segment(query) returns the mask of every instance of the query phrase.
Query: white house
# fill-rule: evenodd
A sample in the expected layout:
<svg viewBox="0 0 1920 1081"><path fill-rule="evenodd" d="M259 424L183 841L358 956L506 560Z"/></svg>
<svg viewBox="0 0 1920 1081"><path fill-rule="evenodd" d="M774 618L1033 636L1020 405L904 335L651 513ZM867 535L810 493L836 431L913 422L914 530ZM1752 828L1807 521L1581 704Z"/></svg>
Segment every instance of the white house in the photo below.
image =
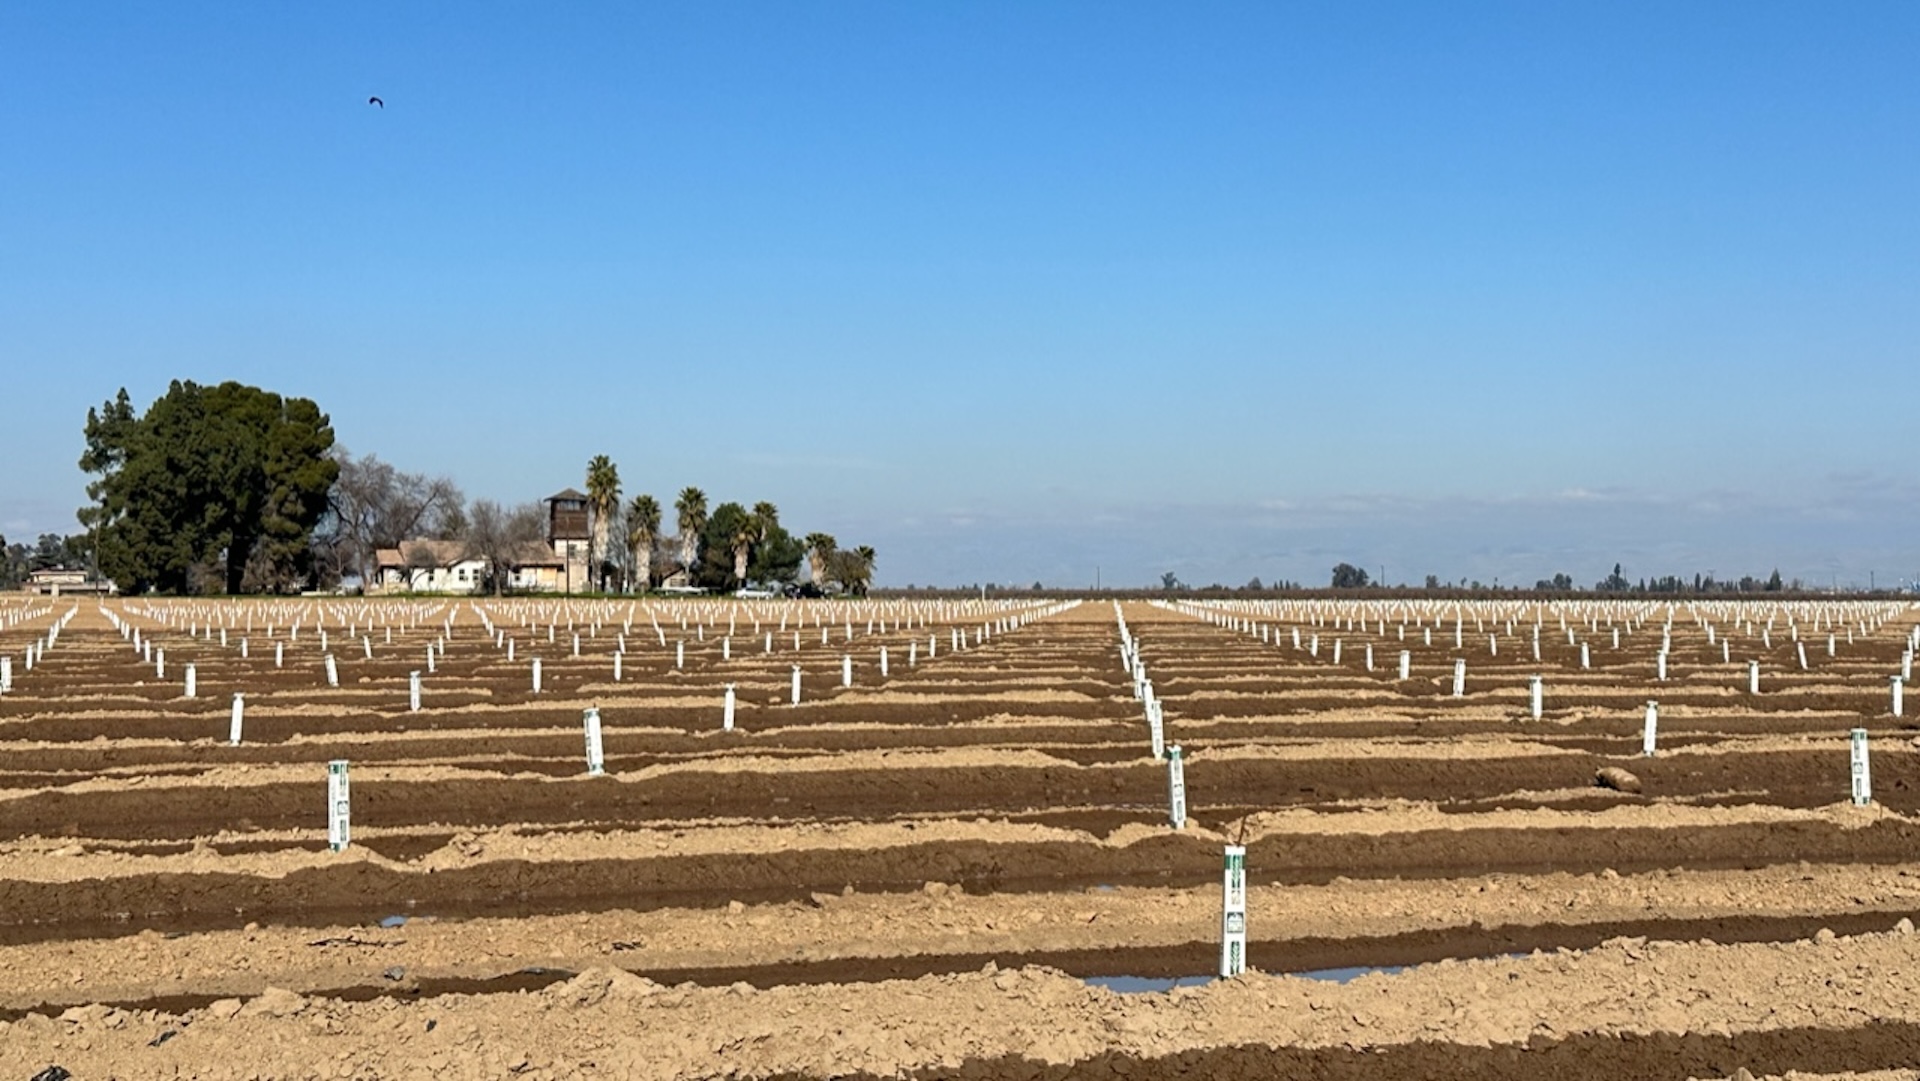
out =
<svg viewBox="0 0 1920 1081"><path fill-rule="evenodd" d="M475 593L488 591L487 561L470 555L460 541L417 539L404 542L400 547L378 550L372 592ZM503 588L514 591L556 592L563 588L566 560L538 541L522 546L508 569Z"/></svg>
<svg viewBox="0 0 1920 1081"><path fill-rule="evenodd" d="M573 592L589 588L591 580L587 555L592 542L587 495L570 488L548 498L547 542L529 541L515 552L500 586L515 592ZM377 550L375 574L369 592L481 593L489 588L487 561L470 555L462 542L450 540L415 539L402 542L399 547Z"/></svg>
<svg viewBox="0 0 1920 1081"><path fill-rule="evenodd" d="M374 588L384 592L465 593L481 591L486 581L486 564L484 560L468 556L464 545L459 541L418 539L403 542L399 548L377 550Z"/></svg>
<svg viewBox="0 0 1920 1081"><path fill-rule="evenodd" d="M32 570L22 588L26 592L57 596L63 593L112 593L118 591L112 583L104 579L90 580L85 569L56 567Z"/></svg>

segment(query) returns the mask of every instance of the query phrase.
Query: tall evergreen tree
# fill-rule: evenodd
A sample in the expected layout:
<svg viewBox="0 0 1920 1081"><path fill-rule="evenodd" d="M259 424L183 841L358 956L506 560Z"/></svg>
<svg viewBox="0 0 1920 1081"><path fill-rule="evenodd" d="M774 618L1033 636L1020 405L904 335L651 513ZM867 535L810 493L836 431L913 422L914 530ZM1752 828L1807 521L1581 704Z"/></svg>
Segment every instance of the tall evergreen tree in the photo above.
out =
<svg viewBox="0 0 1920 1081"><path fill-rule="evenodd" d="M694 570L694 584L707 589L729 589L737 586L744 568L740 557L745 545L750 545L753 532L753 518L740 503L728 501L715 506L705 522L701 537L699 562Z"/></svg>
<svg viewBox="0 0 1920 1081"><path fill-rule="evenodd" d="M227 592L295 590L312 578L312 532L325 513L339 465L328 454L335 440L329 419L310 399L290 398L232 381L208 388L178 380L137 419L124 389L100 410L89 410L81 467L98 478L87 486L93 504L78 515L94 536L101 570L124 590L183 592L221 587Z"/></svg>

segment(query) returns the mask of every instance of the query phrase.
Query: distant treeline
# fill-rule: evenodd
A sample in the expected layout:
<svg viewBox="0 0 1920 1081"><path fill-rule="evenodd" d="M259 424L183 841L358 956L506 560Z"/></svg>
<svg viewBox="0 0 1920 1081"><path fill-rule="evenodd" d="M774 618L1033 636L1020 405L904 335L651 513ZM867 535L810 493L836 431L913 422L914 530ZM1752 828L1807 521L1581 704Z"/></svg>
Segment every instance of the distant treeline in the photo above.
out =
<svg viewBox="0 0 1920 1081"><path fill-rule="evenodd" d="M1667 594L1601 593L1589 590L1542 591L1531 588L1465 588L1446 586L1434 588L1406 585L1349 590L1318 587L1252 589L1217 585L1186 587L1171 592L1157 587L1117 588L1061 588L988 584L984 595L989 599L1020 598L1038 600L1072 599L1137 601L1164 600L1174 596L1184 600L1460 600L1527 602L1559 600L1618 600L1632 598L1663 601L1868 599L1910 595L1909 591L1886 588L1871 590L1845 589L1739 593L1735 591ZM976 599L982 596L981 586L913 586L871 590L872 597L895 599Z"/></svg>
<svg viewBox="0 0 1920 1081"><path fill-rule="evenodd" d="M991 583L952 587L914 587L885 591L888 596L944 596L1017 595L1049 598L1094 596L1119 599L1155 599L1174 595L1191 599L1359 598L1530 599L1592 599L1596 597L1704 598L1753 596L1776 597L1888 596L1905 591L1892 588L1841 591L1808 586L1799 579L1784 580L1777 569L1764 578L1750 575L1724 580L1709 574L1694 574L1690 580L1676 575L1630 581L1619 564L1590 588L1580 588L1567 573L1536 581L1532 586L1489 584L1471 578L1450 582L1428 574L1421 585L1385 586L1373 580L1365 570L1344 562L1334 566L1328 586L1312 587L1282 579L1268 584L1257 577L1238 587L1215 582L1201 587L1182 582L1174 572L1163 573L1159 584L1142 587L1051 587L1037 581L1028 586Z"/></svg>

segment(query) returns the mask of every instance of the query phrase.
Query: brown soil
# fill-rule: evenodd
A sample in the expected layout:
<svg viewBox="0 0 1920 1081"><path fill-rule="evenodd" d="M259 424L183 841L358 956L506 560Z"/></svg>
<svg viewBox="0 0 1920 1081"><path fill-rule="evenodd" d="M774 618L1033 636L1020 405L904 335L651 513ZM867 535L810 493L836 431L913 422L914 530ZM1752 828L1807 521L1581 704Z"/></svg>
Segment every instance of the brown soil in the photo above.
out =
<svg viewBox="0 0 1920 1081"><path fill-rule="evenodd" d="M1889 715L1887 694L1915 613L1870 605L1715 606L1674 612L1668 681L1654 678L1664 606L1437 604L1406 600L1238 609L1123 607L1187 765L1187 828L1168 827L1165 765L1151 759L1110 604L1045 614L978 602L112 602L111 610L168 654L164 679L91 602L0 608L0 651L14 657L15 688L0 699L0 1023L0 1062L62 1065L82 1077L1088 1076L1724 1076L1893 1070L1920 1056L1913 937L1879 933L1920 916L1919 721ZM1252 962L1267 972L1416 965L1344 984L1257 976L1203 988L1116 996L1082 977L1204 977L1216 963L1221 844L1247 843ZM354 846L326 851L325 761L353 761ZM1848 806L1848 730L1870 731L1875 805ZM581 711L603 716L608 777L584 775ZM413 713L406 684L436 640L446 643ZM76 613L31 672L22 652L69 609ZM1647 700L1661 703L1660 753L1639 755ZM1637 795L1592 787L1602 767L1630 769ZM246 694L246 741L225 743L233 692ZM341 679L327 687L317 621L323 620ZM718 731L726 684L738 691L736 731ZM1529 676L1545 676L1544 716L1528 716ZM1451 694L1453 658L1468 660L1466 695ZM1746 689L1748 658L1762 660L1761 694ZM515 641L511 663L479 615ZM1394 679L1400 649L1413 653L1413 678ZM1592 649L1585 669L1561 621ZM1809 647L1801 670L1788 617ZM804 701L787 702L796 663ZM181 695L190 662L200 696Z"/></svg>

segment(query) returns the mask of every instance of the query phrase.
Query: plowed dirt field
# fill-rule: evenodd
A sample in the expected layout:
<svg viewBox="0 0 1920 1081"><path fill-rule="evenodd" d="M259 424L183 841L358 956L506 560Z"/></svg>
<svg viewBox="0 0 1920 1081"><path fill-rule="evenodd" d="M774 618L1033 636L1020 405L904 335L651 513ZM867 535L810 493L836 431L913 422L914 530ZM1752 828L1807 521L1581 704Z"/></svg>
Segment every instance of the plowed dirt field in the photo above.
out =
<svg viewBox="0 0 1920 1081"><path fill-rule="evenodd" d="M1895 678L1909 671L1920 611L1899 603L1434 602L1422 599L1253 603L408 600L160 601L0 600L0 957L0 1081L59 1066L77 1078L647 1078L1014 1077L1617 1078L1836 1075L1913 1078L1920 1055L1920 708L1894 710ZM1249 972L1219 980L1223 848L1246 846ZM1150 744L1149 696L1184 762L1186 817L1170 820L1168 766ZM350 776L349 843L329 844L329 762ZM1853 731L1870 749L1870 801L1853 799ZM587 712L599 716L604 770L588 770ZM1658 714L1654 754L1642 753L1650 702Z"/></svg>

